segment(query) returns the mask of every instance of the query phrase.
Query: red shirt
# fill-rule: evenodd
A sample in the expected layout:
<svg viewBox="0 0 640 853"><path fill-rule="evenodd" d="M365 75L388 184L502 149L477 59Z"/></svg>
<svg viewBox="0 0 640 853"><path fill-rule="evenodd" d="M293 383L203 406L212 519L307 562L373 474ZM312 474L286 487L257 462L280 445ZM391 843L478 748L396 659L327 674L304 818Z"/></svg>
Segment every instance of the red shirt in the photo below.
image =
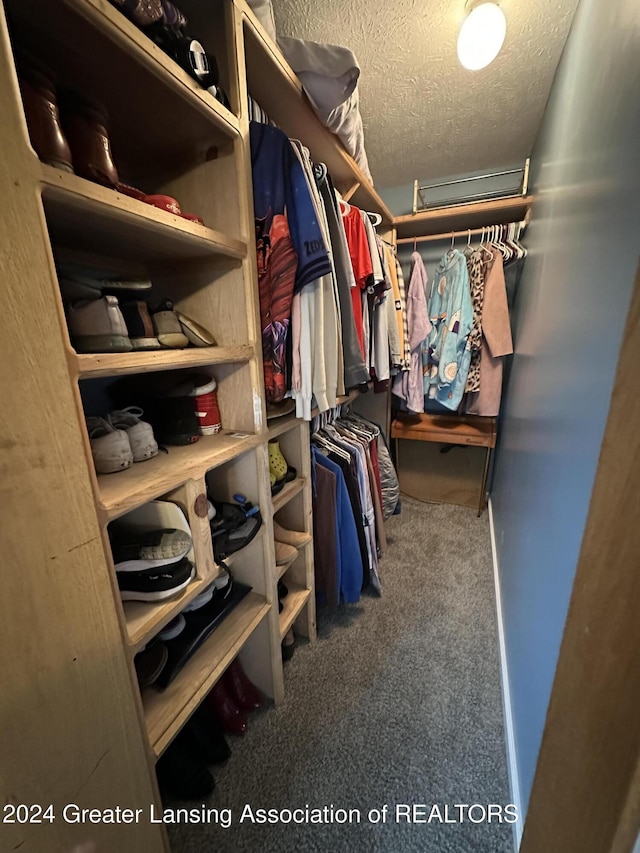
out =
<svg viewBox="0 0 640 853"><path fill-rule="evenodd" d="M362 298L361 293L366 287L369 279L373 274L373 269L366 232L361 216L360 210L351 205L349 211L342 214L352 267L357 287L351 289L351 295L353 306L356 331L362 355L367 364L367 356L364 351Z"/></svg>

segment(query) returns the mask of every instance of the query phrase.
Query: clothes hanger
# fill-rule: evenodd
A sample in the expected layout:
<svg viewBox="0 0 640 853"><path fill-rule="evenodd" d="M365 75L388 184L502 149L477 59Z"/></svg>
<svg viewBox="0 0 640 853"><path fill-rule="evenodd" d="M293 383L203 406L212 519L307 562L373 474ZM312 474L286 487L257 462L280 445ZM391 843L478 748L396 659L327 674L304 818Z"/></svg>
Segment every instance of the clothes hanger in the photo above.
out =
<svg viewBox="0 0 640 853"><path fill-rule="evenodd" d="M414 253L417 252L417 237L414 237L413 251Z"/></svg>
<svg viewBox="0 0 640 853"><path fill-rule="evenodd" d="M341 198L339 200L339 205L341 212L343 216L348 214L351 210L351 206L345 201Z"/></svg>
<svg viewBox="0 0 640 853"><path fill-rule="evenodd" d="M368 216L373 226L377 227L381 224L382 220L382 215L378 213L367 212L367 216Z"/></svg>

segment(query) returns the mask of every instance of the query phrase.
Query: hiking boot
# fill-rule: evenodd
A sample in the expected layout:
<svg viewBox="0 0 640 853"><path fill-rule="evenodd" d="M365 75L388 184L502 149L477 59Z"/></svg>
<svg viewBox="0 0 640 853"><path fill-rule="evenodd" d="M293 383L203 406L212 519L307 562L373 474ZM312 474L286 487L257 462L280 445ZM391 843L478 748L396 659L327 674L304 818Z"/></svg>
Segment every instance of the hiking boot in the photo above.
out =
<svg viewBox="0 0 640 853"><path fill-rule="evenodd" d="M108 128L108 118L105 108L99 103L68 91L60 94L62 124L71 150L74 171L77 175L113 189L119 182L118 172L112 157Z"/></svg>
<svg viewBox="0 0 640 853"><path fill-rule="evenodd" d="M29 57L18 58L19 81L31 143L41 161L61 170L73 173L72 157L70 148L61 125L55 88L48 70L37 61Z"/></svg>

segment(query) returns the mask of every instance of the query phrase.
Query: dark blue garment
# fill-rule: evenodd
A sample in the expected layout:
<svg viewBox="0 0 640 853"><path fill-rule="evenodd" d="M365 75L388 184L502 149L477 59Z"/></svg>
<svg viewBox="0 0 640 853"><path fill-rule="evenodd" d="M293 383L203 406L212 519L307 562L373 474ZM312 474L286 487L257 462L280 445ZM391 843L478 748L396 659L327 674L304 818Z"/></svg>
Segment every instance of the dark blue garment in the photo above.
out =
<svg viewBox="0 0 640 853"><path fill-rule="evenodd" d="M253 179L254 215L257 220L270 219L275 215L286 213L292 242L298 259L294 292L298 292L303 286L331 272L331 266L325 241L317 219L316 212L302 167L287 136L277 128L250 121L250 136Z"/></svg>
<svg viewBox="0 0 640 853"><path fill-rule="evenodd" d="M340 467L325 456L320 449L313 447L312 452L317 465L321 465L336 475L336 512L338 527L338 549L337 562L340 574L338 580L341 596L346 603L354 603L359 601L363 582L363 567L354 517L344 477Z"/></svg>

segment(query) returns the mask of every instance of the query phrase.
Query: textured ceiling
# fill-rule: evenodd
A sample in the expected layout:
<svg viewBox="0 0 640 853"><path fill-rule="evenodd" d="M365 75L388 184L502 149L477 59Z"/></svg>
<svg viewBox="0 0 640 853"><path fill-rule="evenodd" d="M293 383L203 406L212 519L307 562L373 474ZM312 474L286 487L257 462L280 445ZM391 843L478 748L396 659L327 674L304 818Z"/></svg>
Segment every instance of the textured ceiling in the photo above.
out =
<svg viewBox="0 0 640 853"><path fill-rule="evenodd" d="M464 14L464 0L315 0L273 0L278 34L343 45L354 51L361 67L360 96L369 164L377 187L400 186L418 178L423 181L517 164L530 154L578 0L501 0L507 20L507 36L501 53L489 67L475 73L464 70L457 60L456 39Z"/></svg>

